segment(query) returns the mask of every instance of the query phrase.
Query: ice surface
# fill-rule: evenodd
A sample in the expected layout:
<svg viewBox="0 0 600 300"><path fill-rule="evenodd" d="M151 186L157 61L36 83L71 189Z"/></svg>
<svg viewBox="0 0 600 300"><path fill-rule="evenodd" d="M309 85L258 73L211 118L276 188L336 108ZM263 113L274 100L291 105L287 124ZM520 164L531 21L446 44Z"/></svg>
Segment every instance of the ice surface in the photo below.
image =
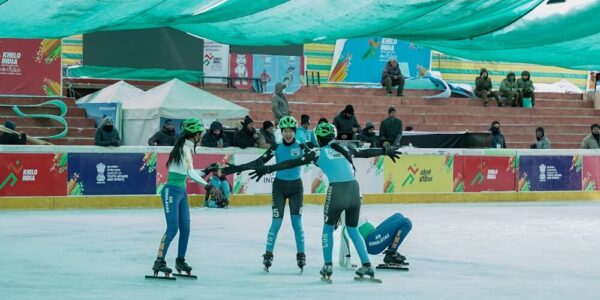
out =
<svg viewBox="0 0 600 300"><path fill-rule="evenodd" d="M385 282L380 285L353 281L353 273L337 267L339 239L335 240L333 286L320 282L318 272L323 263L320 241L323 209L319 206L304 207L304 223L308 264L303 275L299 275L295 260L295 248L288 210L276 245L274 263L269 274L263 273L261 264L267 230L270 223L270 207L233 207L227 210L192 209L192 229L187 259L200 279L193 281L179 279L175 282L143 279L149 273L165 227L162 209L37 211L0 211L0 299L279 299L484 299L600 299L600 202L551 202L537 203L370 205L363 206L363 213L371 222L378 223L394 212L400 212L412 219L414 227L399 251L410 260L410 272L376 270L376 275ZM173 268L177 247L177 236L168 253L168 264ZM380 263L384 256L370 256L373 263Z"/></svg>

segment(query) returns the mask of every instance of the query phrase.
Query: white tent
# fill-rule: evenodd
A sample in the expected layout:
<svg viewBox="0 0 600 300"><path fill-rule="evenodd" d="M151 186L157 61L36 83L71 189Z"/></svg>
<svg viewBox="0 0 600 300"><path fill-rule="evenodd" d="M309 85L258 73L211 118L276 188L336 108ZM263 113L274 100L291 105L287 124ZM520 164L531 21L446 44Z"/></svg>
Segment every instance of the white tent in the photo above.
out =
<svg viewBox="0 0 600 300"><path fill-rule="evenodd" d="M76 101L77 104L92 103L109 103L120 102L122 103L127 102L133 99L138 98L144 94L144 91L123 81L120 81L91 94L85 96L81 98Z"/></svg>
<svg viewBox="0 0 600 300"><path fill-rule="evenodd" d="M147 91L140 97L123 103L123 140L125 145L147 145L147 139L159 129L161 117L177 120L192 118L199 118L207 127L214 120L224 121L241 118L248 114L248 109L192 86L178 79L174 79Z"/></svg>

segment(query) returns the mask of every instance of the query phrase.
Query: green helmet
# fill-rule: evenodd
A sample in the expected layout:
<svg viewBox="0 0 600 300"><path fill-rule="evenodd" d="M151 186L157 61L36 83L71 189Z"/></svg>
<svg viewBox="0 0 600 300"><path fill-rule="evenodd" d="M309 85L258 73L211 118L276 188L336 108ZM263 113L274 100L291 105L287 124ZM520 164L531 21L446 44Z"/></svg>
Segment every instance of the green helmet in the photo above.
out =
<svg viewBox="0 0 600 300"><path fill-rule="evenodd" d="M281 129L289 128L296 129L297 127L297 121L294 117L290 116L284 116L279 120L278 127Z"/></svg>
<svg viewBox="0 0 600 300"><path fill-rule="evenodd" d="M329 123L324 122L319 124L318 124L315 130L315 133L317 137L322 137L320 138L329 137L334 137L337 135L337 131L335 127L335 126Z"/></svg>
<svg viewBox="0 0 600 300"><path fill-rule="evenodd" d="M204 130L204 126L200 120L195 118L190 118L192 119L187 119L183 121L182 126L182 130L186 133L192 133L192 134L205 131Z"/></svg>

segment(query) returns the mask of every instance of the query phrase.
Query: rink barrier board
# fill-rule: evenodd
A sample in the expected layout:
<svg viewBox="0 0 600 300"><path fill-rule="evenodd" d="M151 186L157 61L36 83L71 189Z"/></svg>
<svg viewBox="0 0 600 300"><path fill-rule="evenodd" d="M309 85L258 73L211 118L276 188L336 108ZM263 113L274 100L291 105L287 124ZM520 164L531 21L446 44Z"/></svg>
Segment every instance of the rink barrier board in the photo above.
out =
<svg viewBox="0 0 600 300"><path fill-rule="evenodd" d="M600 191L562 191L560 192L530 192L526 193L510 192L453 193L418 193L396 194L369 194L363 196L363 204L424 204L505 202L561 201L600 201ZM37 210L60 209L98 209L121 208L162 208L161 199L158 195L136 195L132 196L91 196L69 197L65 196L47 197L0 197L0 210ZM271 195L234 195L229 206L266 206L271 204ZM322 205L325 200L325 195L304 195L304 205ZM204 203L204 195L190 195L189 199L191 207L202 207Z"/></svg>

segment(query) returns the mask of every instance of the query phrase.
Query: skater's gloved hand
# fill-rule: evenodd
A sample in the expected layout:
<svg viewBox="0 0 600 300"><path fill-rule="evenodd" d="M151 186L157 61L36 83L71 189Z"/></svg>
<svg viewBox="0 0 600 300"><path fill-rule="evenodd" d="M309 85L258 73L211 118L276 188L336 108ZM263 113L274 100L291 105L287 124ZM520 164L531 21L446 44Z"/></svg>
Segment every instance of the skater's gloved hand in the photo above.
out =
<svg viewBox="0 0 600 300"><path fill-rule="evenodd" d="M218 163L213 163L207 167L203 170L206 175L207 175L217 170L219 165Z"/></svg>
<svg viewBox="0 0 600 300"><path fill-rule="evenodd" d="M223 175L228 175L236 173L240 173L242 171L240 167L236 165L232 164L230 164L222 170Z"/></svg>
<svg viewBox="0 0 600 300"><path fill-rule="evenodd" d="M384 144L383 151L383 155L385 155L389 157L394 163L397 161L395 160L400 158L398 154L401 154L397 147L393 146L385 146Z"/></svg>
<svg viewBox="0 0 600 300"><path fill-rule="evenodd" d="M271 173L269 169L269 166L258 166L250 173L251 179L255 179L257 183L265 174Z"/></svg>

